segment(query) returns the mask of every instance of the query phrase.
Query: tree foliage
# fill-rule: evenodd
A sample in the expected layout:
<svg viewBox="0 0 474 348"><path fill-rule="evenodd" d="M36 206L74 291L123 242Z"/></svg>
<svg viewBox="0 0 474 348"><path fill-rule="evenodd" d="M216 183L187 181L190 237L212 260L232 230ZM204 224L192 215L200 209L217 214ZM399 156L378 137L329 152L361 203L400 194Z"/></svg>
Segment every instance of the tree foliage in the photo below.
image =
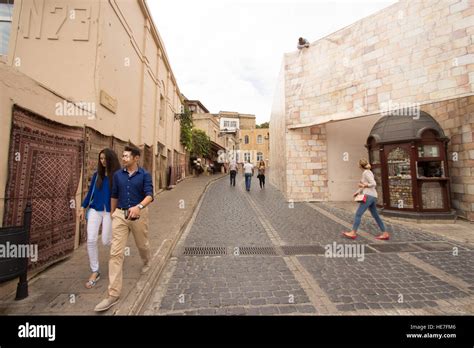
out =
<svg viewBox="0 0 474 348"><path fill-rule="evenodd" d="M192 147L190 151L193 155L195 155L199 157L205 157L209 155L211 148L211 142L210 138L204 131L197 129L193 129L192 132Z"/></svg>
<svg viewBox="0 0 474 348"><path fill-rule="evenodd" d="M264 129L269 128L269 122L265 122L261 124L256 126L257 129Z"/></svg>
<svg viewBox="0 0 474 348"><path fill-rule="evenodd" d="M180 115L180 121L181 129L180 138L181 144L183 144L186 150L190 151L191 153L192 149L192 132L193 126L192 111L190 111L186 106L184 112L184 113Z"/></svg>

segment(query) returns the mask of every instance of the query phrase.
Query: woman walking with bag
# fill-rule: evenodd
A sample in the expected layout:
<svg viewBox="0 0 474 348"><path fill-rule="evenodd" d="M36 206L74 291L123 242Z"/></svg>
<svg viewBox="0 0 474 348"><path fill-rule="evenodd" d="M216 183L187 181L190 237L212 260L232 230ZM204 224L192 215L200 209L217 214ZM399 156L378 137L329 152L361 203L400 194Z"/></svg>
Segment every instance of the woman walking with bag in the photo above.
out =
<svg viewBox="0 0 474 348"><path fill-rule="evenodd" d="M265 184L265 163L262 159L259 163L258 168L258 176L257 176L259 180L260 187L261 189L264 188Z"/></svg>
<svg viewBox="0 0 474 348"><path fill-rule="evenodd" d="M106 148L100 152L98 162L97 171L93 174L89 191L83 202L79 215L80 221L87 220L87 243L90 266L92 273L89 279L85 285L89 289L95 286L100 277L99 267L98 248L97 242L100 224L102 224L102 244L108 246L111 242L112 227L111 220L111 197L113 174L121 168L117 156L113 150Z"/></svg>
<svg viewBox="0 0 474 348"><path fill-rule="evenodd" d="M357 210L352 230L349 232L344 232L342 236L352 239L356 239L358 230L362 216L368 208L383 234L375 238L379 240L389 240L389 233L385 230L385 226L377 211L376 204L377 199L376 184L373 173L370 171L371 167L366 159L361 159L359 162L359 167L363 171L361 180L358 185L360 189L354 193L355 200L360 204Z"/></svg>

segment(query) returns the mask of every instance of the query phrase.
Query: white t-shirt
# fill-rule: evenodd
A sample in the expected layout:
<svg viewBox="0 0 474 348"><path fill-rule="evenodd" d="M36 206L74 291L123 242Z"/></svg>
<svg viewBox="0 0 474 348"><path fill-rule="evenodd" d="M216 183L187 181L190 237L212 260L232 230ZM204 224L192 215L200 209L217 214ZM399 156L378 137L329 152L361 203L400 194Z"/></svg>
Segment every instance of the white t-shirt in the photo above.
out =
<svg viewBox="0 0 474 348"><path fill-rule="evenodd" d="M252 174L254 166L250 163L245 163L243 167L244 167L244 173L247 174Z"/></svg>

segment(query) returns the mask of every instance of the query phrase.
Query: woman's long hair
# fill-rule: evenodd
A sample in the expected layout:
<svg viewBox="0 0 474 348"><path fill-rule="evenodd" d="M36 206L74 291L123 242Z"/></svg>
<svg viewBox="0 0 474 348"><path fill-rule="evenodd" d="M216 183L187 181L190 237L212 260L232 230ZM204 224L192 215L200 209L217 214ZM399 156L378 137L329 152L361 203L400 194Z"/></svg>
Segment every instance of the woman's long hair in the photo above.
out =
<svg viewBox="0 0 474 348"><path fill-rule="evenodd" d="M113 174L121 168L120 163L118 157L114 151L108 148L105 148L99 153L97 171L98 174L97 179L97 186L100 190L102 187L102 185L106 172L108 173L110 190L112 190L113 180ZM103 166L100 160L100 157L103 152L105 155L106 163L106 167Z"/></svg>
<svg viewBox="0 0 474 348"><path fill-rule="evenodd" d="M259 169L262 165L265 169L265 165L266 166L264 161L262 159L259 163Z"/></svg>

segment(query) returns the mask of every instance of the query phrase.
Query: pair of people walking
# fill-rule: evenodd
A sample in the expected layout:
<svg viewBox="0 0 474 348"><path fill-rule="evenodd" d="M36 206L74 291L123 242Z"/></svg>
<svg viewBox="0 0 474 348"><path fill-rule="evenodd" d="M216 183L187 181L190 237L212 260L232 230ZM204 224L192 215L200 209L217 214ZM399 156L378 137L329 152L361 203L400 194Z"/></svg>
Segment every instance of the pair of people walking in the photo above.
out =
<svg viewBox="0 0 474 348"><path fill-rule="evenodd" d="M245 179L246 191L250 191L251 185L251 180L254 174L254 166L248 161L246 161L243 167L244 175ZM258 165L258 174L257 176L259 180L260 188L263 189L265 185L265 161L260 161ZM235 161L234 161L229 164L230 174L230 185L235 187L235 180L237 172L237 165Z"/></svg>
<svg viewBox="0 0 474 348"><path fill-rule="evenodd" d="M100 173L105 172L102 181L102 186L98 190L93 186L84 200L80 214L83 219L85 208L93 209L101 212L103 231L103 243L111 241L111 246L109 264L109 277L108 296L95 307L95 311L104 311L110 308L118 302L122 288L124 253L130 231L132 233L144 265L141 270L142 275L150 269L151 255L148 234L148 206L153 200L153 187L151 175L145 170L139 166L140 150L133 146L126 146L123 152L122 157L123 168L116 168L118 160L113 151L108 149L103 150L99 156L99 163L95 178L101 177ZM97 239L99 224L93 219L88 219L87 228L89 257L92 274L85 286L91 288L96 284L100 277L98 262ZM103 188L106 180L109 184L108 190ZM103 221L111 221L111 228L109 223Z"/></svg>
<svg viewBox="0 0 474 348"><path fill-rule="evenodd" d="M361 179L358 185L359 189L354 193L354 197L361 195L362 196L358 208L356 212L353 226L351 231L343 233L343 236L350 239L357 239L357 231L360 225L362 216L366 211L368 209L382 232L376 239L381 240L389 240L390 236L386 229L384 224L378 213L376 205L378 195L375 188L376 186L374 175L370 169L372 168L366 158L359 161L359 168L363 171Z"/></svg>

